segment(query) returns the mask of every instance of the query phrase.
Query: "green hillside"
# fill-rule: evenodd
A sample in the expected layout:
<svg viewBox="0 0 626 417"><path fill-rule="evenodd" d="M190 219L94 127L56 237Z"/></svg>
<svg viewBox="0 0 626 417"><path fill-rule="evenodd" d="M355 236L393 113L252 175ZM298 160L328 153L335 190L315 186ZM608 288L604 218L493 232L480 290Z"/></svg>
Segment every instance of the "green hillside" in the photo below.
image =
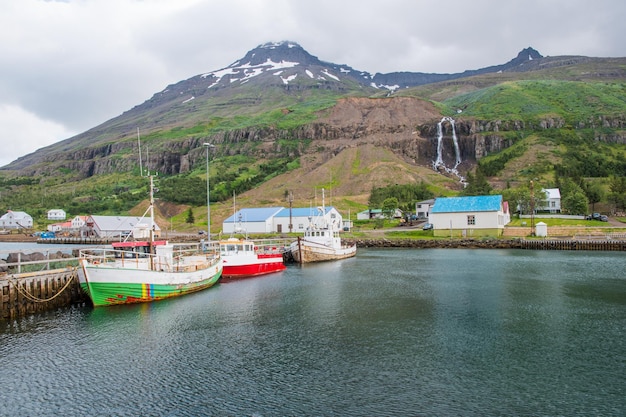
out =
<svg viewBox="0 0 626 417"><path fill-rule="evenodd" d="M128 127L137 123L153 128L142 128L141 143L153 155L175 152L187 155L191 169L183 174L159 176L159 202L194 208L200 220L207 197L202 142L211 141L219 133L227 132L217 154L211 156L211 200L216 204L255 189L257 201L247 200L249 204L277 204L268 196L282 193L284 183L311 191L317 187L340 188L346 197L341 204L354 211L367 207L368 196L349 188L368 181L378 185L418 182L436 196L464 192L455 181L422 166L408 163L398 154L385 168L386 179L372 174L372 169L349 169L327 166L332 161L318 160L321 151L328 152L325 142L314 137L300 137L294 132L328 114L341 97L363 95L362 89L346 92L319 90L287 91L243 89L228 97L213 97L194 105L194 111L178 106L165 110L155 106L136 117L131 110L107 129L97 132L94 141L84 145L85 149L104 145L115 149L109 163L132 169L114 174L101 174L83 179L76 168L57 159L39 161L42 174L25 177L10 171L0 173L0 213L10 209L28 211L41 225L49 208L63 207L70 214L118 214L130 211L147 197L147 184L140 178L137 166L136 138ZM497 136L511 143L506 149L482 157L467 169L472 180L484 179L493 192L501 192L510 197L523 192L531 180L546 188L561 187L567 198L585 199L586 207L577 211L588 211L590 203L614 211L624 210L626 189L620 188L626 171L626 82L622 79L600 80L514 79L515 74L491 74L400 91L399 96L416 95L431 100L442 113L466 122L481 121L499 124L500 129L473 133L486 136ZM50 148L62 153L80 149L80 145L61 143ZM283 131L277 140L263 141L263 136L272 131ZM186 227L180 213L173 208L169 219L179 219L178 227ZM237 131L251 136L228 138ZM521 73L518 78L530 78L537 73ZM171 121L161 126L156 123L161 117ZM348 168L358 162L347 160Z"/></svg>
<svg viewBox="0 0 626 417"><path fill-rule="evenodd" d="M547 80L510 81L447 99L443 103L453 114L458 109L462 110L463 117L473 117L485 120L510 120L533 121L556 117L562 118L569 127L578 127L582 124L591 123L601 117L606 118L623 117L626 106L626 83L620 82L608 83Z"/></svg>

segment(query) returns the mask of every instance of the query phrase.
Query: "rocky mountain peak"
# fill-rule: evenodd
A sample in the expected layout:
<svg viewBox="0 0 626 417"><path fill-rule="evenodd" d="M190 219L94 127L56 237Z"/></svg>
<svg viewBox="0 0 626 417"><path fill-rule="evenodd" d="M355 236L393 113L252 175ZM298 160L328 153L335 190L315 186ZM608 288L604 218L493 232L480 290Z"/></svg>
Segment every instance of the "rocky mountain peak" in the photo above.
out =
<svg viewBox="0 0 626 417"><path fill-rule="evenodd" d="M322 65L318 58L310 54L296 42L288 41L282 41L280 42L269 42L258 46L250 51L241 59L230 65L229 67L240 67L245 65L256 66L264 64L268 62L289 62L296 63L300 65Z"/></svg>
<svg viewBox="0 0 626 417"><path fill-rule="evenodd" d="M513 69L517 67L521 66L531 61L538 60L544 57L539 52L531 47L526 48L521 50L516 57L502 66L504 70Z"/></svg>

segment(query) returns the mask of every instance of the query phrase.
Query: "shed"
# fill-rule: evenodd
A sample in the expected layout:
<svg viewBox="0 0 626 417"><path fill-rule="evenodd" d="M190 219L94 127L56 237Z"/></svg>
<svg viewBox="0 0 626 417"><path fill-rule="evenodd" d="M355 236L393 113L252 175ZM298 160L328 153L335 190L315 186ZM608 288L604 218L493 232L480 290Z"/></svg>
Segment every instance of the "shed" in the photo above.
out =
<svg viewBox="0 0 626 417"><path fill-rule="evenodd" d="M541 237L547 237L548 233L547 224L543 222L540 222L536 224L536 236Z"/></svg>

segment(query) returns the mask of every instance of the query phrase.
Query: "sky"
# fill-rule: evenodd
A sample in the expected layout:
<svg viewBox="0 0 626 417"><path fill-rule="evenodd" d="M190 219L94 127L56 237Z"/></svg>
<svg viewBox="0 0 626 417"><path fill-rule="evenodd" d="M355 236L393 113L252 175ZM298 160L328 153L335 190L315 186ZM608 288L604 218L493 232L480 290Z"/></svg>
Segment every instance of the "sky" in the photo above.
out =
<svg viewBox="0 0 626 417"><path fill-rule="evenodd" d="M373 74L399 71L453 73L505 63L515 57L520 50L530 46L545 56L578 55L597 57L626 57L626 1L616 0L314 0L0 0L0 167L41 148L88 130L142 103L170 84L228 66L257 46L269 42L287 40L296 42L323 61L347 65Z"/></svg>

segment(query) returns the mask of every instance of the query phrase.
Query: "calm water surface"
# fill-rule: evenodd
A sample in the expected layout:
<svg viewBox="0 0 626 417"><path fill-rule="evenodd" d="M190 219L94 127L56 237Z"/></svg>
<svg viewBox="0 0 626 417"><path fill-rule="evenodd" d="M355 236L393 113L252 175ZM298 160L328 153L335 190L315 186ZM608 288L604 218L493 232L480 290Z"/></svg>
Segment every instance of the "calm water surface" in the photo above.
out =
<svg viewBox="0 0 626 417"><path fill-rule="evenodd" d="M621 416L626 415L626 255L618 252L559 252L555 251L360 249L356 258L318 265L294 266L279 274L222 284L194 295L157 303L96 309L76 308L0 323L0 416L126 416L130 415L153 416L385 416L389 415L460 416Z"/></svg>

